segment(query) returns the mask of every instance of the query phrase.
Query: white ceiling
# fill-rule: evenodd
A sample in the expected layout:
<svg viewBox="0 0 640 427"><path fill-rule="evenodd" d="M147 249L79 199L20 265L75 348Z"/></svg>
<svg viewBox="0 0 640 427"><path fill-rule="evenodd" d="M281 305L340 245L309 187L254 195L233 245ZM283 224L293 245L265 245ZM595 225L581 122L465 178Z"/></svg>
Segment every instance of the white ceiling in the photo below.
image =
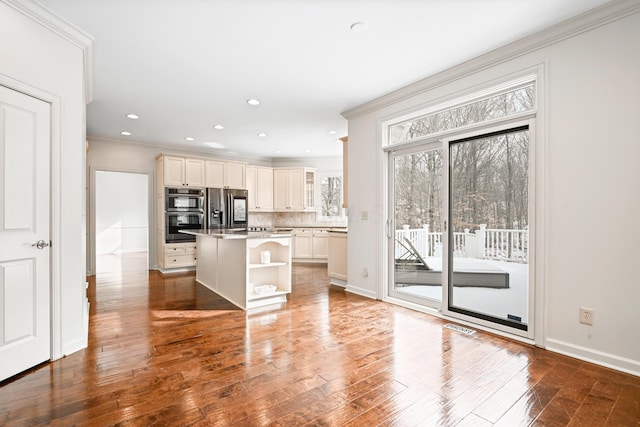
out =
<svg viewBox="0 0 640 427"><path fill-rule="evenodd" d="M347 134L347 122L339 113L607 2L603 0L39 0L46 7L94 37L94 100L88 107L88 136L209 150L214 154L275 158L340 156L342 146L334 140ZM368 24L367 32L352 32L349 27L358 21ZM258 98L262 105L251 107L245 101L250 98ZM218 142L223 149L209 149L203 142ZM125 117L129 112L141 116L137 121ZM214 124L223 124L225 130L214 130ZM130 131L132 136L121 136L120 131ZM194 142L185 141L185 137L194 137ZM268 137L256 136L265 131Z"/></svg>

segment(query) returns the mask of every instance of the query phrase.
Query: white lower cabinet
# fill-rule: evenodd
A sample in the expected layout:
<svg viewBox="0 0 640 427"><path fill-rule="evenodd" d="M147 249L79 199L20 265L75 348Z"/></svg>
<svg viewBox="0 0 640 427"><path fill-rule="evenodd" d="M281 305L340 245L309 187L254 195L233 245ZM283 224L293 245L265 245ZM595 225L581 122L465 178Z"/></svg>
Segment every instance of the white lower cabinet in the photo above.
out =
<svg viewBox="0 0 640 427"><path fill-rule="evenodd" d="M294 241L294 248L293 259L312 258L313 254L313 231L309 229L294 229L292 233Z"/></svg>
<svg viewBox="0 0 640 427"><path fill-rule="evenodd" d="M163 245L163 259L164 263L161 267L165 269L175 268L192 267L196 265L197 259L197 250L195 242L191 242L187 243L183 243L167 244Z"/></svg>
<svg viewBox="0 0 640 427"><path fill-rule="evenodd" d="M312 254L313 258L322 259L326 260L328 257L328 230L323 229L321 230L314 230L313 233L312 245L313 247Z"/></svg>
<svg viewBox="0 0 640 427"><path fill-rule="evenodd" d="M292 233L294 242L293 247L294 247L293 256L294 260L298 261L313 262L326 262L328 255L328 229L320 229L304 228L302 229L294 229Z"/></svg>
<svg viewBox="0 0 640 427"><path fill-rule="evenodd" d="M342 286L346 286L348 277L348 272L347 268L348 262L348 234L345 232L330 232L328 240L328 274L330 278L330 283Z"/></svg>

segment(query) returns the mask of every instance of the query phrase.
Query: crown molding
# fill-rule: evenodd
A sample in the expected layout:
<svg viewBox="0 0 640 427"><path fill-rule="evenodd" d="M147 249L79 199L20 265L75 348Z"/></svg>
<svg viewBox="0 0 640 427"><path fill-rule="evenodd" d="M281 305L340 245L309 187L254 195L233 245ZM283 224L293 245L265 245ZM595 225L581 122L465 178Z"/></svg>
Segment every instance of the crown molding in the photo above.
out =
<svg viewBox="0 0 640 427"><path fill-rule="evenodd" d="M376 111L433 89L489 68L586 32L633 14L640 12L640 0L614 0L614 1L588 11L526 37L493 50L399 89L355 107L340 113L345 119L352 119Z"/></svg>
<svg viewBox="0 0 640 427"><path fill-rule="evenodd" d="M83 51L84 85L85 101L88 105L93 99L93 74L94 76L93 63L94 54L93 52L94 38L69 22L58 16L35 0L0 0L3 3L14 9L43 27L51 31L57 35Z"/></svg>

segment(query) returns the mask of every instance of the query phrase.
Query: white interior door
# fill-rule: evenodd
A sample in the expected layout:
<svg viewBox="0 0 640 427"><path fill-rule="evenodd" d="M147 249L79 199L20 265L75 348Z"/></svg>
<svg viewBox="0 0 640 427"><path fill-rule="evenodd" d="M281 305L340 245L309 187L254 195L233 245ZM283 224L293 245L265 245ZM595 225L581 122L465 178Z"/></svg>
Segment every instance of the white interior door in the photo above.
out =
<svg viewBox="0 0 640 427"><path fill-rule="evenodd" d="M48 103L10 89L0 86L0 381L49 359L51 354L50 337L50 195L49 191L50 161L50 107Z"/></svg>

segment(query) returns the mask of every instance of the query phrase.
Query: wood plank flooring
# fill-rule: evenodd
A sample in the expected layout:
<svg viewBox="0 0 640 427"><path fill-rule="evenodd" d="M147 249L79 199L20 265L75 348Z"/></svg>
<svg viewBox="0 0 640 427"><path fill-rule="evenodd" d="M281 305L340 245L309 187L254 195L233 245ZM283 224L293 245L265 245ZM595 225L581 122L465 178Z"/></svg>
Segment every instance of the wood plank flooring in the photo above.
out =
<svg viewBox="0 0 640 427"><path fill-rule="evenodd" d="M0 426L109 426L259 426L263 425L370 426L565 426L640 426L640 378L610 370L478 331L470 336L443 327L444 322L431 316L347 293L328 284L325 265L294 265L293 290L286 305L243 312L195 283L193 274L163 276L157 272L131 271L90 278L90 323L88 348L0 383Z"/></svg>

